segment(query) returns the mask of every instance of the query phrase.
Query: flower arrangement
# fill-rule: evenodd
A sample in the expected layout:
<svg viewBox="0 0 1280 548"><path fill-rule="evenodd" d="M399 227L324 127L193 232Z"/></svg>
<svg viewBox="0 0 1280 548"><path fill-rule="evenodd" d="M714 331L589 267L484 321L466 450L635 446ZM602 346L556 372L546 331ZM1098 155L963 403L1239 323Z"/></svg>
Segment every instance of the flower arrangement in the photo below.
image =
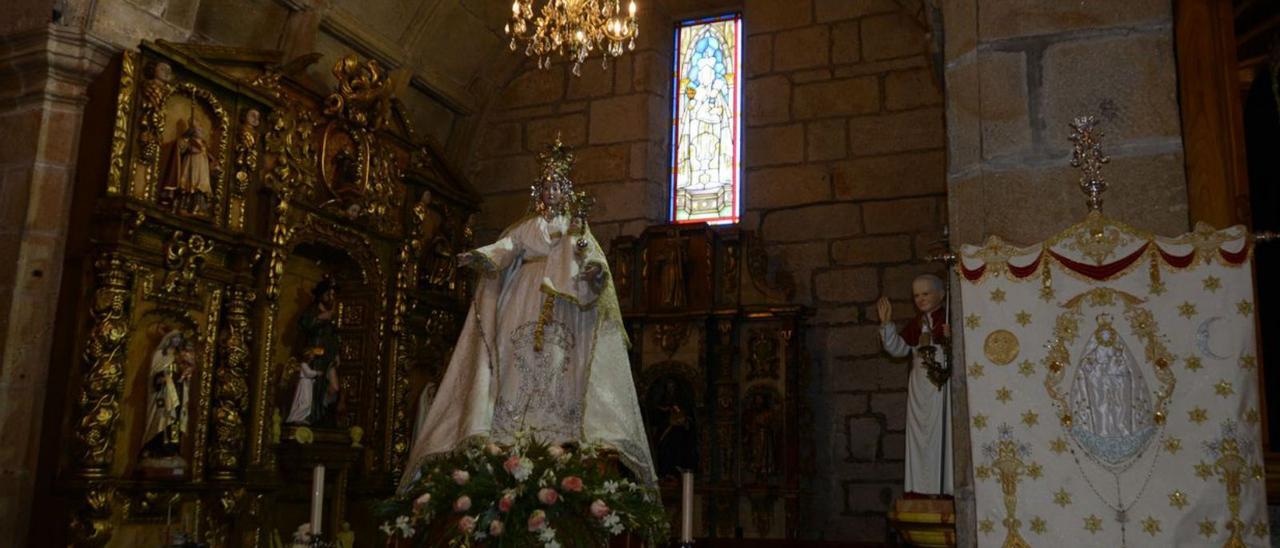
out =
<svg viewBox="0 0 1280 548"><path fill-rule="evenodd" d="M656 546L667 539L667 518L655 492L623 476L611 461L611 452L600 446L588 444L576 448L547 444L528 434L518 436L512 445L501 445L481 440L425 464L417 481L404 493L384 502L379 510L388 520L381 526L389 545L403 541L416 546L497 546L559 548L563 546L606 545L610 537L629 532Z"/></svg>

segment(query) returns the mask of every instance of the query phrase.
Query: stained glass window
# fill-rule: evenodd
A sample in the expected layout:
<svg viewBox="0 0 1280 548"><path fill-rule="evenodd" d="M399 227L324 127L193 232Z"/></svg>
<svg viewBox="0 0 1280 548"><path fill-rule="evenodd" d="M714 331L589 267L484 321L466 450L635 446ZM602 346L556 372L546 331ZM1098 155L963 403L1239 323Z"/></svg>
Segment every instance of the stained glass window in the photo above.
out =
<svg viewBox="0 0 1280 548"><path fill-rule="evenodd" d="M738 221L740 205L740 141L741 91L740 69L741 47L741 16L733 14L682 22L676 32L673 94L671 220L677 222L733 223Z"/></svg>

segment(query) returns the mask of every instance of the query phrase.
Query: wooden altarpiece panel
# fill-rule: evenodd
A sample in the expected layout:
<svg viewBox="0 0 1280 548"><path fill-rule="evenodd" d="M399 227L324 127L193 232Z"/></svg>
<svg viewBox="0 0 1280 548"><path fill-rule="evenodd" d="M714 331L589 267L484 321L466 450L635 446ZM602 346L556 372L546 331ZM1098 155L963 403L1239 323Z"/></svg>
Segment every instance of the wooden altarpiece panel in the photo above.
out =
<svg viewBox="0 0 1280 548"><path fill-rule="evenodd" d="M610 262L632 345L632 367L665 502L673 512L679 508L678 470L693 469L696 474L695 536L719 538L798 538L800 486L810 471L803 463L812 462L812 436L805 418L810 413L801 396L808 357L803 343L806 309L790 303L795 288L786 272L771 272L769 260L752 233L732 227L712 227L703 223L653 226L638 237L622 237L612 242Z"/></svg>
<svg viewBox="0 0 1280 548"><path fill-rule="evenodd" d="M322 463L330 468L324 528L331 538L349 521L360 539L378 535L369 503L390 494L408 453L418 392L442 373L469 291L456 272L453 251L470 245L470 219L479 201L472 187L442 159L438 146L415 134L394 94L400 75L350 55L333 66L337 89L319 93L293 77L320 56L285 61L278 52L145 41L137 51L125 51L91 87L77 175L53 362L50 395L46 403L37 506L51 545L112 546L160 545L167 532L180 529L214 546L267 546L305 522L310 466ZM287 425L302 359L333 364L337 397L325 416ZM300 319L310 309L324 319L325 339L301 332Z"/></svg>

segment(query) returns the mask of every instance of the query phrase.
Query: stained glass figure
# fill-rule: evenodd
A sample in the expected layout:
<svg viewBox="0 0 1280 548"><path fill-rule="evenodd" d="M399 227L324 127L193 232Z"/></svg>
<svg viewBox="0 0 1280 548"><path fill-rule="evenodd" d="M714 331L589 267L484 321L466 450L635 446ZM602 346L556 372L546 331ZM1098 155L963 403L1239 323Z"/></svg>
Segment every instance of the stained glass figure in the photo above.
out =
<svg viewBox="0 0 1280 548"><path fill-rule="evenodd" d="M732 223L738 221L740 205L740 117L741 113L740 46L741 19L739 14L682 22L676 32L676 61L673 95L672 182L671 221L676 222Z"/></svg>

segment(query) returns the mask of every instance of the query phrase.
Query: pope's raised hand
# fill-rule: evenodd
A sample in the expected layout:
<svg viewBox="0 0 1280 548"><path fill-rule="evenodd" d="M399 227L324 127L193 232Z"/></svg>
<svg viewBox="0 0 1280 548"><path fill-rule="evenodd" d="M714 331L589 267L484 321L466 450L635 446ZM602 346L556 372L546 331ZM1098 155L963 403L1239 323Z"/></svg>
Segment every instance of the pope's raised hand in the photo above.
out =
<svg viewBox="0 0 1280 548"><path fill-rule="evenodd" d="M877 312L881 325L888 324L892 321L892 306L890 300L886 297L882 297L877 302Z"/></svg>

